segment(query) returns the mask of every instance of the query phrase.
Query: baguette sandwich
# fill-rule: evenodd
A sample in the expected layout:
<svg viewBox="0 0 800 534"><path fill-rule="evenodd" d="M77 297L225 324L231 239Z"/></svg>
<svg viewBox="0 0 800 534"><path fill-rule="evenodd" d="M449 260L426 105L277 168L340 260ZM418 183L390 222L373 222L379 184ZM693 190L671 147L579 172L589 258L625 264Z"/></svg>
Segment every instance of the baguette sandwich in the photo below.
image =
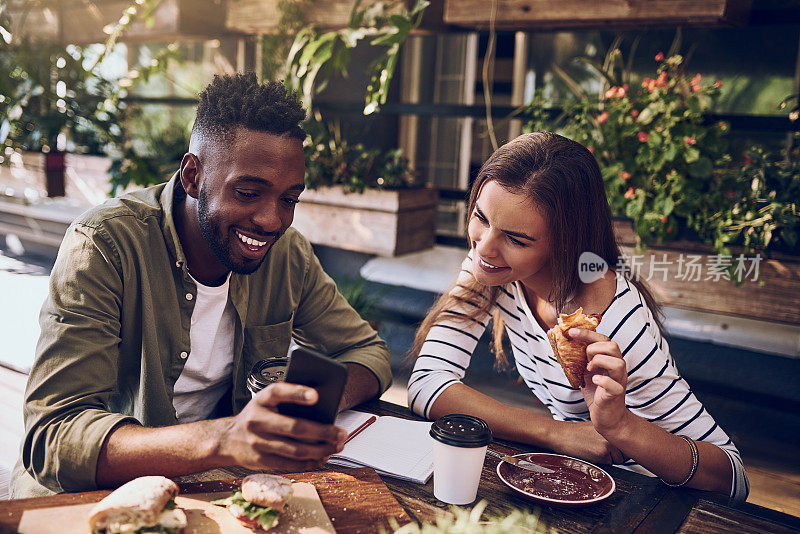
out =
<svg viewBox="0 0 800 534"><path fill-rule="evenodd" d="M145 476L133 480L121 486L95 505L90 512L88 521L92 534L153 533L179 534L188 522L183 511L177 507L174 499L179 490L177 483L163 476Z"/></svg>
<svg viewBox="0 0 800 534"><path fill-rule="evenodd" d="M281 476L262 474L253 474L244 478L241 485L241 490L235 492L227 498L211 501L214 505L226 506L230 513L244 525L256 531L266 531L277 525L279 515L293 491L291 481Z"/></svg>
<svg viewBox="0 0 800 534"><path fill-rule="evenodd" d="M577 328L595 331L602 317L600 314L585 315L582 308L571 314L560 314L556 325L548 331L547 335L557 360L561 366L572 388L585 387L584 374L588 364L588 360L586 352L587 343L570 338L566 335L570 328Z"/></svg>

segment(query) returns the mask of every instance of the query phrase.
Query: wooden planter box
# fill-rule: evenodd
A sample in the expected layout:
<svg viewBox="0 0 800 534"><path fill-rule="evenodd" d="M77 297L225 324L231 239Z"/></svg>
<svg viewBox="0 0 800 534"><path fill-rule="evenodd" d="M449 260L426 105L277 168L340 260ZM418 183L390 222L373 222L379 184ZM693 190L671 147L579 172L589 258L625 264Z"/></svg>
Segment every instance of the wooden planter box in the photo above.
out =
<svg viewBox="0 0 800 534"><path fill-rule="evenodd" d="M131 0L111 0L100 2L87 2L80 0L64 0L31 7L29 3L18 0L10 3L10 14L13 28L16 32L38 39L45 39L63 43L85 44L105 42L109 35L102 30L105 26L116 23L131 4ZM161 0L152 15L152 21L137 20L124 33L121 40L129 42L186 39L206 39L231 33L225 27L225 2L218 0Z"/></svg>
<svg viewBox="0 0 800 534"><path fill-rule="evenodd" d="M102 156L66 153L64 155L66 197L87 206L99 203L106 199L111 189L109 171L112 159ZM12 160L12 164L0 166L0 184L9 187L8 196L18 197L21 202L35 202L38 198L47 196L47 167L45 154L38 152L21 152L21 160Z"/></svg>
<svg viewBox="0 0 800 534"><path fill-rule="evenodd" d="M236 0L228 2L226 25L229 30L255 35L268 34L276 31L281 15L278 5L278 0ZM324 29L339 29L347 26L355 0L317 0L303 8L303 13L307 23L316 25ZM430 31L440 30L444 28L443 20L444 0L432 0L430 5L427 9L419 29ZM406 0L406 6L413 6L414 0ZM366 4L362 1L362 7Z"/></svg>
<svg viewBox="0 0 800 534"><path fill-rule="evenodd" d="M625 27L695 25L702 26L725 25L741 25L746 23L753 0L612 0L600 2L595 0L497 0L496 27L504 30L547 29L573 27ZM473 28L488 29L493 3L486 0L445 0L444 23Z"/></svg>
<svg viewBox="0 0 800 534"><path fill-rule="evenodd" d="M437 191L431 188L392 190L367 190L363 193L345 193L341 186L304 191L296 208L293 225L313 243L348 250L383 256L394 256L429 248L434 246L438 197Z"/></svg>
<svg viewBox="0 0 800 534"><path fill-rule="evenodd" d="M680 308L800 325L800 307L797 300L800 295L800 257L776 253L769 259L763 257L758 266L758 276L756 281L752 281L752 273L738 288L732 281L707 279L710 275L709 266L714 262L711 247L694 242L678 241L656 246L651 246L643 253L634 251L634 233L630 222L615 221L615 229L622 252L630 264L635 254L635 263L641 267L640 275L650 286L659 301L666 305ZM699 280L695 280L697 272L686 264L693 259L695 265L701 265ZM753 258L752 254L745 254L745 258ZM753 262L747 262L747 268L751 267ZM734 257L741 251L734 251Z"/></svg>

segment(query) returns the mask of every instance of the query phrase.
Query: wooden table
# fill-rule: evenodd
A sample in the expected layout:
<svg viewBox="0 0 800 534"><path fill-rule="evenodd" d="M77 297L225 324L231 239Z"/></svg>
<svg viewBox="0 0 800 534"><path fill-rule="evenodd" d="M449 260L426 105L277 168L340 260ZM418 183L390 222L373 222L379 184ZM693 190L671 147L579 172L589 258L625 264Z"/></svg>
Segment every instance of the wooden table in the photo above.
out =
<svg viewBox="0 0 800 534"><path fill-rule="evenodd" d="M538 504L519 495L503 484L496 475L497 460L486 458L477 497L488 502L485 514L504 515L516 508L539 512L542 524L559 532L624 534L631 533L762 533L767 534L800 533L800 518L750 504L732 505L725 498L696 490L670 488L656 479L613 467L603 466L616 480L616 491L611 497L594 505L578 508L560 508ZM375 488L368 501L375 513L362 513L357 522L350 522L345 532L376 532L387 523L378 511L394 504L390 496L397 499L404 510L397 508L401 524L410 520L432 521L450 507L433 497L433 481L420 485L388 477L379 477L370 469L324 469L300 477L316 484L322 501L331 517L339 516L347 510L349 495L341 490L347 480L358 479L358 483ZM97 501L109 492L97 491L0 502L0 533L14 532L24 510ZM181 478L182 494L225 489L236 483L234 479L250 472L242 468L226 468ZM358 408L378 414L409 418L414 417L406 408L379 401L363 405ZM535 447L497 440L492 447L508 453L535 452ZM392 494L382 490L381 478ZM228 479L220 482L210 482L216 479Z"/></svg>

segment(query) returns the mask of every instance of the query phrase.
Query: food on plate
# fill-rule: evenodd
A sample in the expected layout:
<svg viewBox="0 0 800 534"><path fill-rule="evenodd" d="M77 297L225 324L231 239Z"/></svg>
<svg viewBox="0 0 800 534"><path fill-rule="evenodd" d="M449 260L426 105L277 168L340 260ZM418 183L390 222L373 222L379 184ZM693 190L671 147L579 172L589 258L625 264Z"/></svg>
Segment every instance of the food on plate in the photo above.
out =
<svg viewBox="0 0 800 534"><path fill-rule="evenodd" d="M177 508L174 498L179 492L178 484L163 476L146 476L134 479L121 486L95 505L90 512L88 521L92 534L118 534L125 533L154 532L170 534L179 534L188 522L182 509Z"/></svg>
<svg viewBox="0 0 800 534"><path fill-rule="evenodd" d="M253 474L244 478L240 489L227 498L211 501L214 505L226 506L232 515L238 519L244 525L252 529L266 531L278 524L278 516L285 506L286 502L293 492L291 481L281 476L264 474Z"/></svg>
<svg viewBox="0 0 800 534"><path fill-rule="evenodd" d="M578 308L573 314L560 314L556 325L548 331L547 335L556 357L572 388L585 387L584 375L588 362L586 351L587 343L569 338L566 334L570 328L578 328L595 331L602 318L600 314L585 315L582 308Z"/></svg>

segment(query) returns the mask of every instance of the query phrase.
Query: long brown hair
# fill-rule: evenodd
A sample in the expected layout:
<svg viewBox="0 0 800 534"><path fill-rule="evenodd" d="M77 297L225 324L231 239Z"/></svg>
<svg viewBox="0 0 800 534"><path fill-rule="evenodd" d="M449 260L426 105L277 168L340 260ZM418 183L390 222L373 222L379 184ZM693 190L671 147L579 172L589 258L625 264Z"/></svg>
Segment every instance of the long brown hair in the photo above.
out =
<svg viewBox="0 0 800 534"><path fill-rule="evenodd" d="M612 269L617 270L620 265L621 255L612 226L612 217L599 167L593 155L579 143L551 132L537 132L521 135L496 150L482 166L471 188L467 208L467 223L471 219L478 196L485 182L494 181L509 192L526 194L541 211L547 223L551 246L550 267L553 274L553 284L548 298L560 314L571 295L575 295L581 284L577 268L581 253L588 251L600 256ZM458 284L441 296L431 308L417 331L411 357L417 357L431 328L445 315L451 319L475 320L488 314L497 298L501 288L486 286L471 277L466 284ZM495 311L493 329L493 346L499 368L508 363L502 347L503 324L499 313ZM663 330L660 307L644 282L634 278L629 281L636 286L652 312L659 329ZM451 315L446 311L459 301L468 301L473 304L467 317Z"/></svg>

